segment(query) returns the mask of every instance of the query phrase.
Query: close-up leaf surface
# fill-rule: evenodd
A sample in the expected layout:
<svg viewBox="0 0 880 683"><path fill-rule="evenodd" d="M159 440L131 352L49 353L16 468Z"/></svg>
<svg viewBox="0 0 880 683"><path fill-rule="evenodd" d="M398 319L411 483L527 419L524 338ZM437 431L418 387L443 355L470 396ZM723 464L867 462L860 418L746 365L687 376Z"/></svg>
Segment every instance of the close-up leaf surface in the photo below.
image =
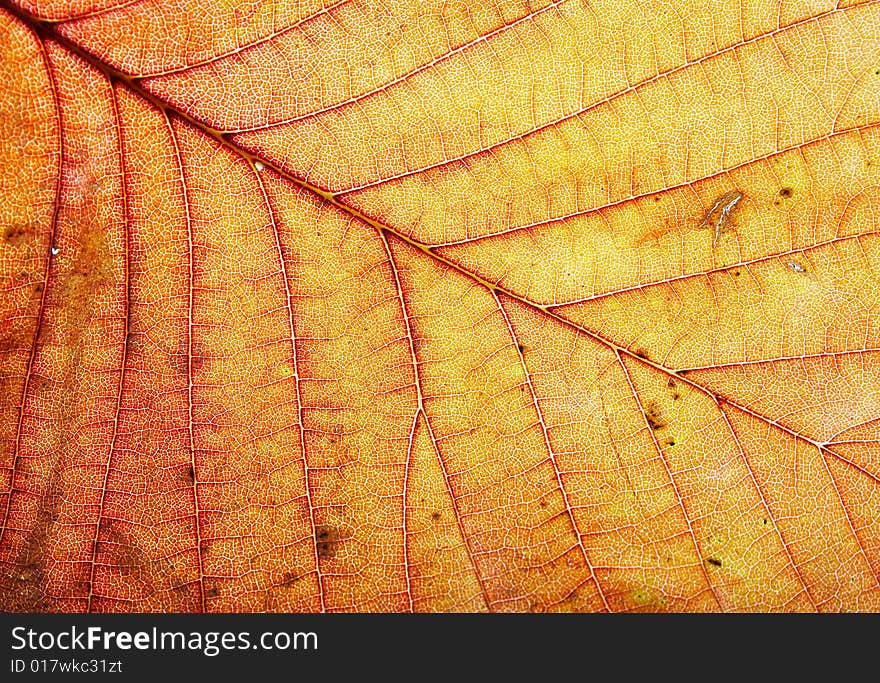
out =
<svg viewBox="0 0 880 683"><path fill-rule="evenodd" d="M16 612L880 611L880 2L760 2L424 0L180 0L0 0L0 610Z"/></svg>

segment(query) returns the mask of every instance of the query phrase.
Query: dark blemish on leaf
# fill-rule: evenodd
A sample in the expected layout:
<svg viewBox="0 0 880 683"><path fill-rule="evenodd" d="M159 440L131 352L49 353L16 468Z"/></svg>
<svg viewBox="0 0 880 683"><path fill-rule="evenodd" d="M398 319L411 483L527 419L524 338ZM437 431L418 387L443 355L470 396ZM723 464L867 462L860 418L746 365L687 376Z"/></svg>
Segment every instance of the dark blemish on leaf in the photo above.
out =
<svg viewBox="0 0 880 683"><path fill-rule="evenodd" d="M220 592L217 586L212 586L207 589L205 593L206 597L213 598L219 596Z"/></svg>
<svg viewBox="0 0 880 683"><path fill-rule="evenodd" d="M526 349L526 347L522 344L517 344L517 348L520 354L523 354Z"/></svg>
<svg viewBox="0 0 880 683"><path fill-rule="evenodd" d="M185 375L188 373L189 367L188 355L185 350L183 351L179 351L170 356L169 363L172 369L179 374Z"/></svg>
<svg viewBox="0 0 880 683"><path fill-rule="evenodd" d="M324 525L320 525L316 527L316 541L318 558L326 560L333 559L336 555L338 550L338 546L341 541L339 533L335 527Z"/></svg>
<svg viewBox="0 0 880 683"><path fill-rule="evenodd" d="M434 511L431 516L432 521L439 521L441 518L441 513L438 511Z"/></svg>
<svg viewBox="0 0 880 683"><path fill-rule="evenodd" d="M676 441L672 438L668 438L664 440L664 444L671 447L676 445Z"/></svg>
<svg viewBox="0 0 880 683"><path fill-rule="evenodd" d="M184 473L184 480L187 485L193 485L195 481L195 472L193 467L189 465L186 469Z"/></svg>
<svg viewBox="0 0 880 683"><path fill-rule="evenodd" d="M768 524L768 519L764 518L763 520L763 524L766 525Z"/></svg>
<svg viewBox="0 0 880 683"><path fill-rule="evenodd" d="M787 198L792 196L793 192L792 188L788 187L782 187L779 191L779 196Z"/></svg>
<svg viewBox="0 0 880 683"><path fill-rule="evenodd" d="M707 561L710 564L717 567L721 567L722 565L722 561L718 559L714 558L708 558Z"/></svg>
<svg viewBox="0 0 880 683"><path fill-rule="evenodd" d="M170 364L173 370L182 375L187 377L190 373L190 369L194 373L204 368L208 360L207 351L206 347L198 342L191 345L191 351L188 351L186 342L184 341L170 359Z"/></svg>
<svg viewBox="0 0 880 683"><path fill-rule="evenodd" d="M664 428L669 424L663 417L661 409L655 401L651 401L646 405L644 414L649 425L652 430L656 431Z"/></svg>
<svg viewBox="0 0 880 683"><path fill-rule="evenodd" d="M547 508L548 504L546 500L547 499L541 499L539 506L543 509Z"/></svg>
<svg viewBox="0 0 880 683"><path fill-rule="evenodd" d="M7 227L3 232L3 240L12 246L18 246L30 239L33 235L33 230L29 225L19 224Z"/></svg>
<svg viewBox="0 0 880 683"><path fill-rule="evenodd" d="M166 606L169 611L183 611L190 601L188 584L167 559L154 559L140 546L135 538L121 528L122 525L111 521L105 538L101 539L99 553L103 556L106 563L114 567L140 584L140 590L149 593L172 590L171 604ZM203 543L200 549L205 548Z"/></svg>
<svg viewBox="0 0 880 683"><path fill-rule="evenodd" d="M335 423L332 428L332 432L333 436L329 436L328 438L330 442L335 444L338 440L343 434L345 429L344 425L340 423Z"/></svg>
<svg viewBox="0 0 880 683"><path fill-rule="evenodd" d="M280 585L285 587L294 585L295 584L304 578L304 577L288 571L283 574L282 580Z"/></svg>
<svg viewBox="0 0 880 683"><path fill-rule="evenodd" d="M207 350L204 345L197 343L192 345L191 353L192 355L191 365L193 373L200 370L204 367L207 360Z"/></svg>
<svg viewBox="0 0 880 683"><path fill-rule="evenodd" d="M732 272L735 277L740 277L741 275L741 271L739 270L736 270Z"/></svg>
<svg viewBox="0 0 880 683"><path fill-rule="evenodd" d="M631 351L634 355L645 360L651 360L646 350L641 347L636 347Z"/></svg>
<svg viewBox="0 0 880 683"><path fill-rule="evenodd" d="M0 576L0 604L4 611L20 612L43 611L48 604L46 600L45 587L46 574L41 558L30 559L26 564L14 568Z"/></svg>
<svg viewBox="0 0 880 683"><path fill-rule="evenodd" d="M676 371L676 374L683 376L687 375L690 371L691 370L686 369L683 369Z"/></svg>
<svg viewBox="0 0 880 683"><path fill-rule="evenodd" d="M130 356L137 355L143 353L143 337L139 332L130 331L126 336L125 341Z"/></svg>

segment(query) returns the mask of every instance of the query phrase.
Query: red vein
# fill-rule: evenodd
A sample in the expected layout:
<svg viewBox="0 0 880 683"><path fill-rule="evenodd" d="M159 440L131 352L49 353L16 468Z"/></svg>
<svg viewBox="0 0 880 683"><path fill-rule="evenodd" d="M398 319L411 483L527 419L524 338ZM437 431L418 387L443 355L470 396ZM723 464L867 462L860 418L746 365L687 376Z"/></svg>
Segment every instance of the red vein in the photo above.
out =
<svg viewBox="0 0 880 683"><path fill-rule="evenodd" d="M68 17L54 18L41 18L42 21L59 25L63 23L68 23L114 12L143 2L143 0L127 0L127 1L105 7L78 15Z"/></svg>
<svg viewBox="0 0 880 683"><path fill-rule="evenodd" d="M299 28L304 25L351 2L351 0L338 0L335 4L326 7L312 15L303 18L284 28L257 39L252 42L229 51L194 63L161 71L132 75L133 78L147 80L176 74L210 65L230 57L239 56L243 53L249 51Z"/></svg>
<svg viewBox="0 0 880 683"><path fill-rule="evenodd" d="M52 255L57 233L58 217L61 205L64 146L64 131L60 108L59 96L50 59L43 40L36 35L50 87L58 129L58 163L55 193L55 204L52 215L50 240L46 252L46 265L33 340L25 374L17 423L9 493L7 497L2 527L0 527L0 545L9 526L9 514L19 467L21 444L21 437L25 408L42 326L44 322L46 305L53 260Z"/></svg>
<svg viewBox="0 0 880 683"><path fill-rule="evenodd" d="M840 504L849 529L856 543L859 550L859 554L863 557L876 583L880 588L880 577L868 556L861 538L857 532L853 523L852 518L842 495L836 479L831 472L825 457L826 452L831 452L823 446L819 446L819 454L824 468L830 479L838 501ZM859 471L866 473L863 469L846 460L841 460L847 464L854 467ZM870 474L872 480L877 482L877 478Z"/></svg>
<svg viewBox="0 0 880 683"><path fill-rule="evenodd" d="M871 424L876 422L880 427L880 421L875 416L843 428L831 435L826 442L826 444L835 443L846 443L846 441L838 441L837 438L845 433ZM873 442L877 439L868 439L867 442Z"/></svg>
<svg viewBox="0 0 880 683"><path fill-rule="evenodd" d="M724 611L717 593L705 566L702 553L685 506L684 501L674 477L670 469L663 451L658 442L654 431L650 428L640 396L633 383L628 369L619 351L617 351L617 359L626 379L637 406L642 416L645 427L649 433L657 453L672 487L687 526L689 534L695 550L699 566L707 586L720 610Z"/></svg>
<svg viewBox="0 0 880 683"><path fill-rule="evenodd" d="M765 263L782 257L797 254L803 255L811 251L853 240L860 242L862 238L880 235L880 230L872 230L856 234L835 238L809 246L782 252L776 252L747 261L736 262L726 266L677 275L659 280L655 280L597 293L583 298L559 302L555 301L537 305L558 309L592 302L633 292L639 292L652 288L733 271L753 265ZM434 256L439 256L446 245L424 245ZM474 243L483 239L489 240L498 237L497 233L474 239ZM443 256L451 263L457 264L460 269L466 268L451 256Z"/></svg>
<svg viewBox="0 0 880 683"><path fill-rule="evenodd" d="M425 172L440 167L461 162L476 156L484 154L515 141L520 141L567 121L581 116L649 85L729 52L738 50L751 44L767 39L774 39L777 34L789 31L812 22L817 22L833 14L844 13L851 8L835 9L806 18L730 46L722 50L710 53L694 60L660 73L617 91L609 96L522 133L510 137L483 148L432 164L338 191L338 194L352 193ZM226 132L233 133L250 132L280 126L287 122L281 122L268 126ZM859 7L875 4L875 0Z"/></svg>
<svg viewBox="0 0 880 683"><path fill-rule="evenodd" d="M384 232L379 230L389 262L394 280L400 307L407 331L407 338L414 375L414 382L417 394L418 407L414 421L420 412L423 414L429 438L437 456L454 512L459 532L467 550L467 555L483 597L487 610L491 611L491 604L486 587L474 560L474 551L469 537L465 532L462 522L462 515L459 509L446 466L433 433L428 415L424 405L418 356L413 341L414 336L410 319L407 309L396 263Z"/></svg>
<svg viewBox="0 0 880 683"><path fill-rule="evenodd" d="M562 479L556 456L551 445L543 415L531 380L531 376L522 353L517 352L520 359L520 366L523 371L531 400L535 409L543 439L565 507L565 512L571 525L578 546L590 576L595 583L598 592L606 611L610 613L611 609L596 576L583 543L582 535L579 530ZM514 345L518 344L516 335L510 322L509 317L496 292L492 291L493 298L503 318Z"/></svg>
<svg viewBox="0 0 880 683"><path fill-rule="evenodd" d="M763 489L760 485L743 447L738 435L730 421L719 400L715 397L714 402L726 425L731 434L748 472L753 485L758 493L765 511L769 519L773 521L773 526L787 559L803 588L804 593L817 613L819 609L799 568L795 562L788 545L784 539L764 494Z"/></svg>
<svg viewBox="0 0 880 683"><path fill-rule="evenodd" d="M508 24L503 25L471 41L458 46L410 71L379 86L351 98L308 113L254 127L239 129L230 129L223 132L230 134L247 133L270 129L299 122L305 120L358 103L412 77L420 72L428 70L458 54L463 52L480 43L487 41L496 35L500 34L522 23L559 6L569 0L555 0L546 6L536 11L531 12Z"/></svg>
<svg viewBox="0 0 880 683"><path fill-rule="evenodd" d="M880 352L880 348L867 348L863 349L850 349L838 351L834 351L822 352L797 356L786 356L748 361L740 361L728 363L723 363L704 366L690 366L686 368L679 369L679 372L685 371L690 373L705 370L709 371L737 367L752 366L779 363L789 361L799 361L816 359L833 358L852 355L863 355L871 353ZM877 418L870 418L869 422ZM844 431L852 427L847 427Z"/></svg>
<svg viewBox="0 0 880 683"><path fill-rule="evenodd" d="M318 551L317 528L315 517L315 509L312 502L309 469L307 460L305 443L300 380L296 347L296 336L291 295L286 265L281 244L280 231L277 224L274 210L261 176L261 172L255 166L251 165L267 208L274 235L285 292L290 332L291 354L295 391L297 403L299 441L302 455L306 502L309 509L309 516L312 529L312 546L318 584L321 612L326 612L325 592Z"/></svg>
<svg viewBox="0 0 880 683"><path fill-rule="evenodd" d="M192 356L193 300L194 279L193 266L193 244L191 215L183 162L176 136L171 120L165 111L165 117L180 173L180 179L183 196L188 244L188 317L187 340L187 368L188 390L187 411L188 443L193 483L194 519L200 594L200 601L202 612L206 612L206 596L205 592L200 515L198 473L196 467L195 446L193 428L193 379Z"/></svg>
<svg viewBox="0 0 880 683"><path fill-rule="evenodd" d="M408 602L408 612L414 613L414 606L411 582L411 575L409 558L410 546L409 542L407 496L409 483L409 475L412 459L412 454L415 443L415 438L419 411L417 410L414 415L411 427L404 471L404 476L402 486L402 528L404 572Z"/></svg>
<svg viewBox="0 0 880 683"><path fill-rule="evenodd" d="M117 391L112 434L102 485L97 519L95 525L95 533L93 538L88 585L88 592L86 612L91 612L94 593L94 586L96 565L101 526L104 517L106 493L112 468L119 429L119 422L129 348L128 336L130 328L131 301L130 240L128 209L128 194L126 184L126 178L122 124L115 87L111 83L110 90L112 104L116 126L120 165L122 212L124 222L125 280L126 299L125 304L125 320L122 365Z"/></svg>
<svg viewBox="0 0 880 683"><path fill-rule="evenodd" d="M435 248L441 248L477 244L483 241L489 241L512 234L562 223L571 219L603 213L615 208L673 191L691 188L698 183L702 183L725 176L742 169L774 159L779 156L808 148L837 138L862 132L880 126L880 121L835 131L785 148L775 150L766 154L697 178L688 180L656 190L621 198L604 204L523 225L510 227L503 230L474 237L431 245ZM777 255L786 255L792 253L805 251L812 247L806 247L782 252ZM831 244L840 239L847 239L851 236L836 238L813 246L821 246ZM340 195L352 193L351 190L336 192ZM761 261L771 256L755 259Z"/></svg>

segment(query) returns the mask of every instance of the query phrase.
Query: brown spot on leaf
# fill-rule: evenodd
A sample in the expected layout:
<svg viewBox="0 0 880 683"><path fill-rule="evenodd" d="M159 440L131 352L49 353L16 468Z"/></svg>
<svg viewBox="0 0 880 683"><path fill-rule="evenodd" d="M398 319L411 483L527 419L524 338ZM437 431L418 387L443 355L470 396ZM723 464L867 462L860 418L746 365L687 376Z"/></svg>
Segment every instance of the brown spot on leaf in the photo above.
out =
<svg viewBox="0 0 880 683"><path fill-rule="evenodd" d="M722 565L722 561L716 558L708 558L707 561L710 564L717 567L721 567Z"/></svg>
<svg viewBox="0 0 880 683"><path fill-rule="evenodd" d="M123 525L114 522L103 527L107 531L99 541L98 552L98 561L108 566L118 569L125 577L135 596L146 598L159 594L167 594L163 602L165 611L193 611L196 606L197 594L192 591L192 584L181 575L173 560L169 558L154 558L145 550L141 546L136 538L124 530Z"/></svg>
<svg viewBox="0 0 880 683"><path fill-rule="evenodd" d="M632 349L632 353L638 357L646 360L650 360L648 353L644 348L637 346Z"/></svg>
<svg viewBox="0 0 880 683"><path fill-rule="evenodd" d="M197 343L193 343L191 349L192 360L191 361L192 372L194 373L201 370L206 364L208 357L208 353L207 349L203 344Z"/></svg>
<svg viewBox="0 0 880 683"><path fill-rule="evenodd" d="M320 525L316 527L316 541L318 558L324 560L329 560L334 558L338 551L338 547L342 540L338 529L328 525Z"/></svg>
<svg viewBox="0 0 880 683"><path fill-rule="evenodd" d="M4 228L2 235L3 241L11 246L19 246L30 240L33 236L34 232L33 227L29 224L14 224Z"/></svg>
<svg viewBox="0 0 880 683"><path fill-rule="evenodd" d="M57 468L51 472L50 477L41 496L35 519L28 520L30 528L24 547L11 568L0 571L0 610L7 612L37 612L47 610L50 605L46 595L47 572L46 567L46 560L52 540L55 525L59 518L62 496L61 480Z"/></svg>
<svg viewBox="0 0 880 683"><path fill-rule="evenodd" d="M288 571L284 573L284 574L280 585L286 587L291 586L295 584L305 577L297 574L293 572Z"/></svg>
<svg viewBox="0 0 880 683"><path fill-rule="evenodd" d="M779 196L787 198L792 196L793 192L792 188L788 187L782 187L779 191Z"/></svg>
<svg viewBox="0 0 880 683"><path fill-rule="evenodd" d="M431 516L431 519L435 521L439 521L441 518L441 513L438 511L434 511Z"/></svg>
<svg viewBox="0 0 880 683"><path fill-rule="evenodd" d="M660 406L655 401L651 401L646 404L644 412L647 421L651 429L655 431L665 428L669 423L664 418Z"/></svg>
<svg viewBox="0 0 880 683"><path fill-rule="evenodd" d="M208 360L207 350L204 345L197 343L193 343L189 349L187 346L187 341L184 339L178 349L170 358L169 362L173 370L182 375L187 376L192 372L193 374L204 368Z"/></svg>

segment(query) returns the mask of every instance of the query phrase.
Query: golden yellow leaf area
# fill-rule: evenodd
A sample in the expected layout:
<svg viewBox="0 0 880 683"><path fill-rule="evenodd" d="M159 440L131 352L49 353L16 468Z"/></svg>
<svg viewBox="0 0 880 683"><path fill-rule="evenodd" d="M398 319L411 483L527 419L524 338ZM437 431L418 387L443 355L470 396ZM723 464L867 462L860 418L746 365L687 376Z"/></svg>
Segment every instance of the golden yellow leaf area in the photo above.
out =
<svg viewBox="0 0 880 683"><path fill-rule="evenodd" d="M102 0L0 0L0 609L14 611L879 611L880 591L880 2L712 2L359 0L143 3Z"/></svg>

